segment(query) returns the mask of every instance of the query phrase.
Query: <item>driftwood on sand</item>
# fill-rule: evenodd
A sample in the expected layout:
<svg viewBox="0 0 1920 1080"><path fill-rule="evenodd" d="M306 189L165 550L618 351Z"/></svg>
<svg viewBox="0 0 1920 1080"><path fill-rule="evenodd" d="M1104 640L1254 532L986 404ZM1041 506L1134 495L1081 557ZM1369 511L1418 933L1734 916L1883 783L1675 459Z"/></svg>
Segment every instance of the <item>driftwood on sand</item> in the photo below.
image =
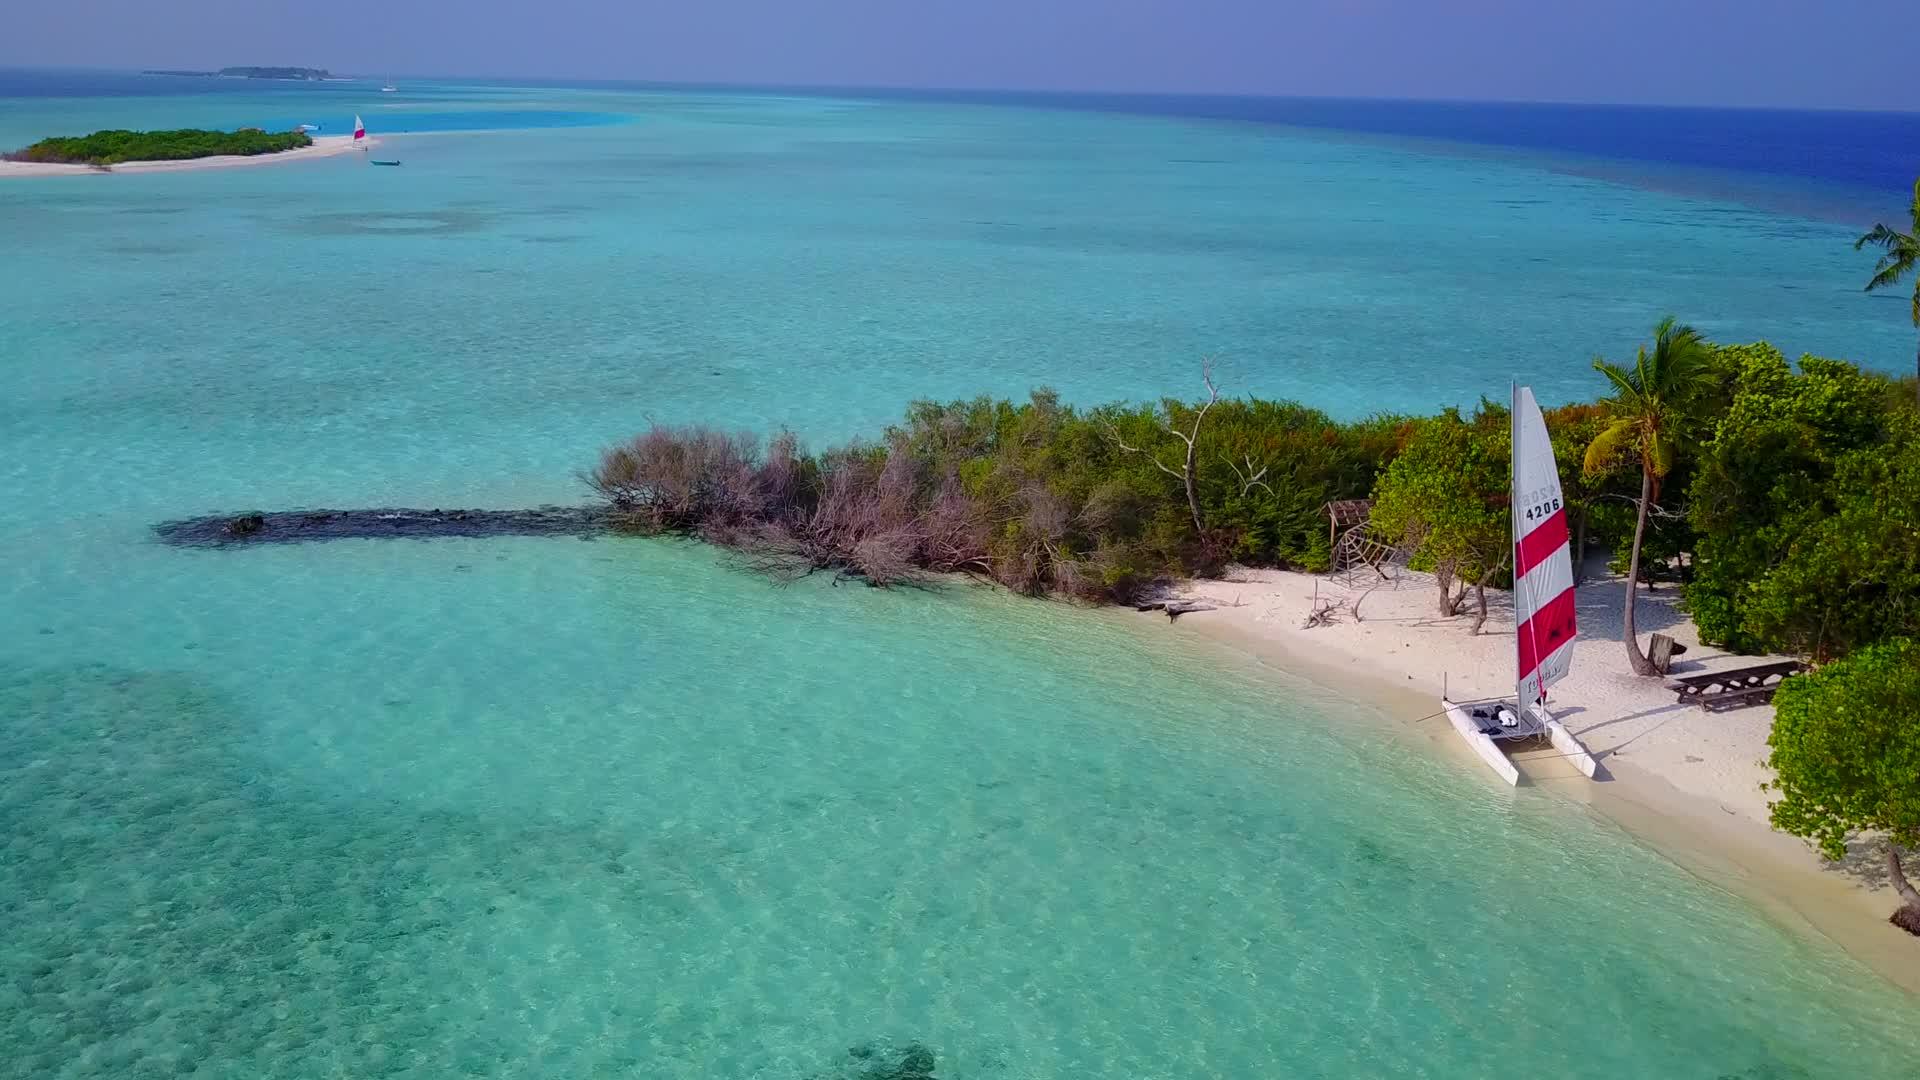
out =
<svg viewBox="0 0 1920 1080"><path fill-rule="evenodd" d="M1303 621L1302 628L1309 629L1330 625L1337 621L1338 615L1346 603L1344 599L1335 599L1320 601L1316 599L1312 604L1310 612Z"/></svg>
<svg viewBox="0 0 1920 1080"><path fill-rule="evenodd" d="M421 509L402 508L295 511L214 515L163 522L153 528L161 542L178 546L203 547L361 539L527 536L575 536L590 538L613 530L615 523L612 514L603 508L550 506L523 510Z"/></svg>
<svg viewBox="0 0 1920 1080"><path fill-rule="evenodd" d="M1176 620L1182 614L1198 611L1215 610L1215 605L1199 601L1174 599L1170 600L1155 600L1140 602L1133 605L1139 612L1162 611L1166 613L1170 622Z"/></svg>

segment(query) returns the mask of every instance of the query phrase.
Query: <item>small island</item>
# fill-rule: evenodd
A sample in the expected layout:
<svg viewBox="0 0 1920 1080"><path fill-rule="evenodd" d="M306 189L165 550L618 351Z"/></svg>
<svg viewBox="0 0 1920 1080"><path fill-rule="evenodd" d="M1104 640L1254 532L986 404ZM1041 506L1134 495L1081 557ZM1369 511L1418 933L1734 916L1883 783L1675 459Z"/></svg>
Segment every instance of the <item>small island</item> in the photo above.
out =
<svg viewBox="0 0 1920 1080"><path fill-rule="evenodd" d="M20 150L4 155L6 160L25 163L85 165L101 167L136 161L173 161L222 156L254 156L279 153L313 146L313 138L303 131L267 132L254 127L231 132L199 129L179 129L158 131L104 130L81 137L48 137Z"/></svg>
<svg viewBox="0 0 1920 1080"><path fill-rule="evenodd" d="M217 77L309 81L319 81L335 78L325 69L276 66L236 66L209 71L166 69L147 69L140 73L147 75L157 75L191 77Z"/></svg>

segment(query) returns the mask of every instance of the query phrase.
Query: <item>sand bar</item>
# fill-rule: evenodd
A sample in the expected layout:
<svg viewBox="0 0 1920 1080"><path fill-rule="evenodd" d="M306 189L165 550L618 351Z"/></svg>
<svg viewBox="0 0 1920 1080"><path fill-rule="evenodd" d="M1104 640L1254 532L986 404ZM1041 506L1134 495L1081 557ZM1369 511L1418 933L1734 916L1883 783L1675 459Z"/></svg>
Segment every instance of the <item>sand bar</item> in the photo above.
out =
<svg viewBox="0 0 1920 1080"><path fill-rule="evenodd" d="M223 155L181 160L125 162L104 170L85 165L21 162L0 160L0 177L94 176L124 173L176 172L251 166L335 156L355 150L351 137L346 135L314 136L312 145L276 153L253 155Z"/></svg>

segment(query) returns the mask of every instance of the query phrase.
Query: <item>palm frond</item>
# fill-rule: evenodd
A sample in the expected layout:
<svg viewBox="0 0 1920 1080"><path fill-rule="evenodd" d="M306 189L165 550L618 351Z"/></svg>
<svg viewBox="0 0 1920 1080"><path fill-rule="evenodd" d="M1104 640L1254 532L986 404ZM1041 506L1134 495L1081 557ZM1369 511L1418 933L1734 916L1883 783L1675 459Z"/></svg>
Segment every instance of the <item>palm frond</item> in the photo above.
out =
<svg viewBox="0 0 1920 1080"><path fill-rule="evenodd" d="M1587 448L1583 462L1583 470L1590 475L1603 472L1614 458L1629 445L1637 430L1637 420L1632 417L1623 417L1613 421L1596 436Z"/></svg>
<svg viewBox="0 0 1920 1080"><path fill-rule="evenodd" d="M1640 383L1641 397L1637 406L1642 413L1663 413L1674 407L1682 406L1707 388L1716 376L1713 364L1713 348L1698 330L1689 325L1679 324L1669 315L1656 327L1654 347L1650 356L1645 357Z"/></svg>
<svg viewBox="0 0 1920 1080"><path fill-rule="evenodd" d="M1675 463L1675 439L1671 436L1657 433L1647 441L1645 463L1656 478L1664 477L1670 473Z"/></svg>
<svg viewBox="0 0 1920 1080"><path fill-rule="evenodd" d="M1616 396L1623 400L1638 399L1640 392L1635 380L1636 373L1604 359L1596 358L1593 363L1594 369L1602 374L1613 386Z"/></svg>
<svg viewBox="0 0 1920 1080"><path fill-rule="evenodd" d="M1904 263L1883 259L1865 287L1865 291L1872 292L1897 285L1910 272L1915 268L1914 262L1910 261Z"/></svg>
<svg viewBox="0 0 1920 1080"><path fill-rule="evenodd" d="M1872 230L1857 239L1855 245L1856 251L1872 246L1890 250L1898 245L1900 240L1906 237L1884 224L1876 224Z"/></svg>

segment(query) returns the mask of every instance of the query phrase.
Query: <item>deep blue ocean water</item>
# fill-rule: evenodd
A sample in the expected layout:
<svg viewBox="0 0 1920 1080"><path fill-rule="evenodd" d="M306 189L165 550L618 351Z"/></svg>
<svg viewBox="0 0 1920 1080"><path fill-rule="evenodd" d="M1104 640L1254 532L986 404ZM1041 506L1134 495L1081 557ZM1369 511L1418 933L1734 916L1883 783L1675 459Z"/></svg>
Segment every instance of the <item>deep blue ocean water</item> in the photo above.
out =
<svg viewBox="0 0 1920 1080"><path fill-rule="evenodd" d="M0 73L0 145L93 128L346 122L359 112L403 169L370 169L355 156L197 172L0 180L0 1071L35 1077L604 1076L800 1080L859 1076L853 1046L926 1044L943 1080L1156 1077L1900 1078L1913 1074L1916 1006L1827 943L1792 933L1547 789L1506 792L1377 713L1299 678L1248 667L1154 625L960 587L930 594L765 584L695 546L634 540L372 543L218 552L161 548L151 524L204 511L352 505L520 505L582 498L575 472L650 418L870 436L915 397L1018 393L1051 382L1075 402L1191 393L1199 354L1218 351L1229 391L1294 396L1344 415L1473 400L1520 374L1551 400L1594 394L1592 354L1627 355L1662 311L1676 310L1727 341L1761 337L1904 371L1913 342L1902 304L1861 297L1846 186L1775 174L1820 214L1749 202L1735 171L1605 159L1619 183L1567 155L1301 122L952 97L429 82L300 84Z"/></svg>
<svg viewBox="0 0 1920 1080"><path fill-rule="evenodd" d="M1183 95L942 93L893 92L889 96L1072 108L1236 121L1426 139L1681 168L1716 170L1813 181L1846 189L1898 196L1909 194L1920 166L1920 112L1822 111L1539 103L1269 98Z"/></svg>

